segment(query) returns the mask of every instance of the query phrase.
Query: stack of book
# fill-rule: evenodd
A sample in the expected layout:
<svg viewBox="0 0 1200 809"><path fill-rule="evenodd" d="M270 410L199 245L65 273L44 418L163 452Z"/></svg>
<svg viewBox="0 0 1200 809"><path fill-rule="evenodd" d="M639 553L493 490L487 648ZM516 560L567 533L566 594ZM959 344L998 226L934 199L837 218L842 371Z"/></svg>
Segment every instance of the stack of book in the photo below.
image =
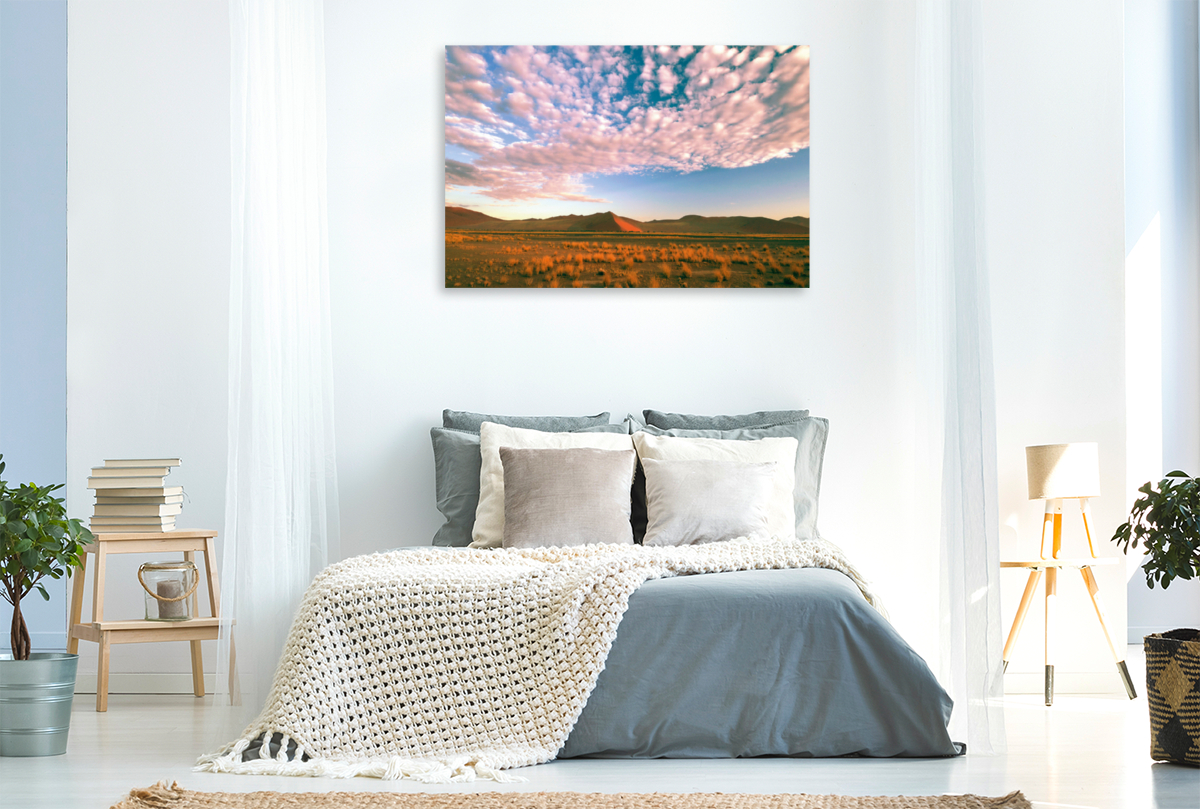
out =
<svg viewBox="0 0 1200 809"><path fill-rule="evenodd" d="M175 529L175 518L182 510L183 490L182 486L166 486L166 478L172 467L180 466L180 459L119 459L104 461L104 466L92 469L92 474L88 479L88 487L96 492L95 510L90 525L92 532L117 533L167 532Z"/></svg>

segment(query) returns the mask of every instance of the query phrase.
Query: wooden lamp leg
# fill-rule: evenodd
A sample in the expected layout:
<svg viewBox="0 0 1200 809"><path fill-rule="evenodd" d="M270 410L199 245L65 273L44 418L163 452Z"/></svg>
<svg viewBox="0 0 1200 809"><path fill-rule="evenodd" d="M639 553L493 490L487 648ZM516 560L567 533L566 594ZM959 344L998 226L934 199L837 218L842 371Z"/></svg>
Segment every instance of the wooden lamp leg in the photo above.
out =
<svg viewBox="0 0 1200 809"><path fill-rule="evenodd" d="M1053 652L1054 618L1056 611L1057 587L1057 580L1058 568L1051 567L1046 570L1045 611L1045 677L1044 686L1045 706L1053 705L1054 687L1054 662Z"/></svg>
<svg viewBox="0 0 1200 809"><path fill-rule="evenodd" d="M1040 552L1040 558L1044 560L1047 558L1045 550L1046 531L1048 523L1052 524L1054 515L1053 506L1054 501L1049 499L1045 501L1045 509L1041 535Z"/></svg>
<svg viewBox="0 0 1200 809"><path fill-rule="evenodd" d="M1036 568L1031 571L1008 637L1003 650L1003 670L1006 671L1010 658L1011 651L1015 644L1023 626L1030 605L1034 597L1042 574L1041 570Z"/></svg>
<svg viewBox="0 0 1200 809"><path fill-rule="evenodd" d="M1100 597L1098 584L1090 567L1084 566L1080 571L1096 612L1103 633L1115 660L1129 699L1136 699L1137 694L1122 654L1111 637L1106 624L1106 614Z"/></svg>
<svg viewBox="0 0 1200 809"><path fill-rule="evenodd" d="M1062 541L1062 503L1061 499L1048 501L1048 508L1053 508L1053 539L1052 554L1054 559L1058 559L1060 556Z"/></svg>
<svg viewBox="0 0 1200 809"><path fill-rule="evenodd" d="M1090 554L1092 558L1098 558L1094 548L1090 527L1090 510L1088 498L1080 498L1080 508L1088 544Z"/></svg>

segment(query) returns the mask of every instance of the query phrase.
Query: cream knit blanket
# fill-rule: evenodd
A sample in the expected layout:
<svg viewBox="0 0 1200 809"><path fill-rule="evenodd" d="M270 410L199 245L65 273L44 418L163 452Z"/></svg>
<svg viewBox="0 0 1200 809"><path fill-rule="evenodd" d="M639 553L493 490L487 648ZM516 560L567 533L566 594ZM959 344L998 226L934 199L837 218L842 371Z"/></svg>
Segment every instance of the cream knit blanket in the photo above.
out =
<svg viewBox="0 0 1200 809"><path fill-rule="evenodd" d="M740 539L694 546L657 548L609 544L564 548L473 550L418 549L361 556L330 566L313 580L297 612L263 711L238 740L200 759L197 769L215 772L346 777L360 775L445 782L475 779L521 780L500 771L553 760L576 722L603 666L631 594L646 580L666 576L755 569L818 567L839 570L853 579L871 604L876 600L837 547L822 540ZM279 757L242 760L242 753L253 740L263 739L262 755L272 734L283 735ZM285 752L290 740L298 745L290 762Z"/></svg>

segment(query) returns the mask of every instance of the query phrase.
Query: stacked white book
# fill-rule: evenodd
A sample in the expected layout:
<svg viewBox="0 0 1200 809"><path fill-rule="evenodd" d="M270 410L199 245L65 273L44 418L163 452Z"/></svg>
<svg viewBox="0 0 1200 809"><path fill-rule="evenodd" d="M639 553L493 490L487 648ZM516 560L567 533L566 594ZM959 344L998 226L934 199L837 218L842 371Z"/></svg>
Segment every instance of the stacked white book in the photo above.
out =
<svg viewBox="0 0 1200 809"><path fill-rule="evenodd" d="M180 459L118 459L104 461L104 466L93 468L87 487L96 491L95 509L90 524L92 532L119 533L167 532L175 529L175 518L182 510L183 490L182 486L166 486L166 478L172 468L181 465Z"/></svg>

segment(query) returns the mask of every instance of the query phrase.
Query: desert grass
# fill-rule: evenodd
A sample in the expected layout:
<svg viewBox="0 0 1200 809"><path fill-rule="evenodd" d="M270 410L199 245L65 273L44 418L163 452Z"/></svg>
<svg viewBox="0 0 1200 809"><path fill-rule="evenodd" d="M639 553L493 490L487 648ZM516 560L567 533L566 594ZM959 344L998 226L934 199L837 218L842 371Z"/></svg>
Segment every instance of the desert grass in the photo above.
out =
<svg viewBox="0 0 1200 809"><path fill-rule="evenodd" d="M582 234L451 231L446 234L446 287L524 286L585 288L590 287L807 287L809 274L808 237L707 234L687 235L665 234Z"/></svg>

